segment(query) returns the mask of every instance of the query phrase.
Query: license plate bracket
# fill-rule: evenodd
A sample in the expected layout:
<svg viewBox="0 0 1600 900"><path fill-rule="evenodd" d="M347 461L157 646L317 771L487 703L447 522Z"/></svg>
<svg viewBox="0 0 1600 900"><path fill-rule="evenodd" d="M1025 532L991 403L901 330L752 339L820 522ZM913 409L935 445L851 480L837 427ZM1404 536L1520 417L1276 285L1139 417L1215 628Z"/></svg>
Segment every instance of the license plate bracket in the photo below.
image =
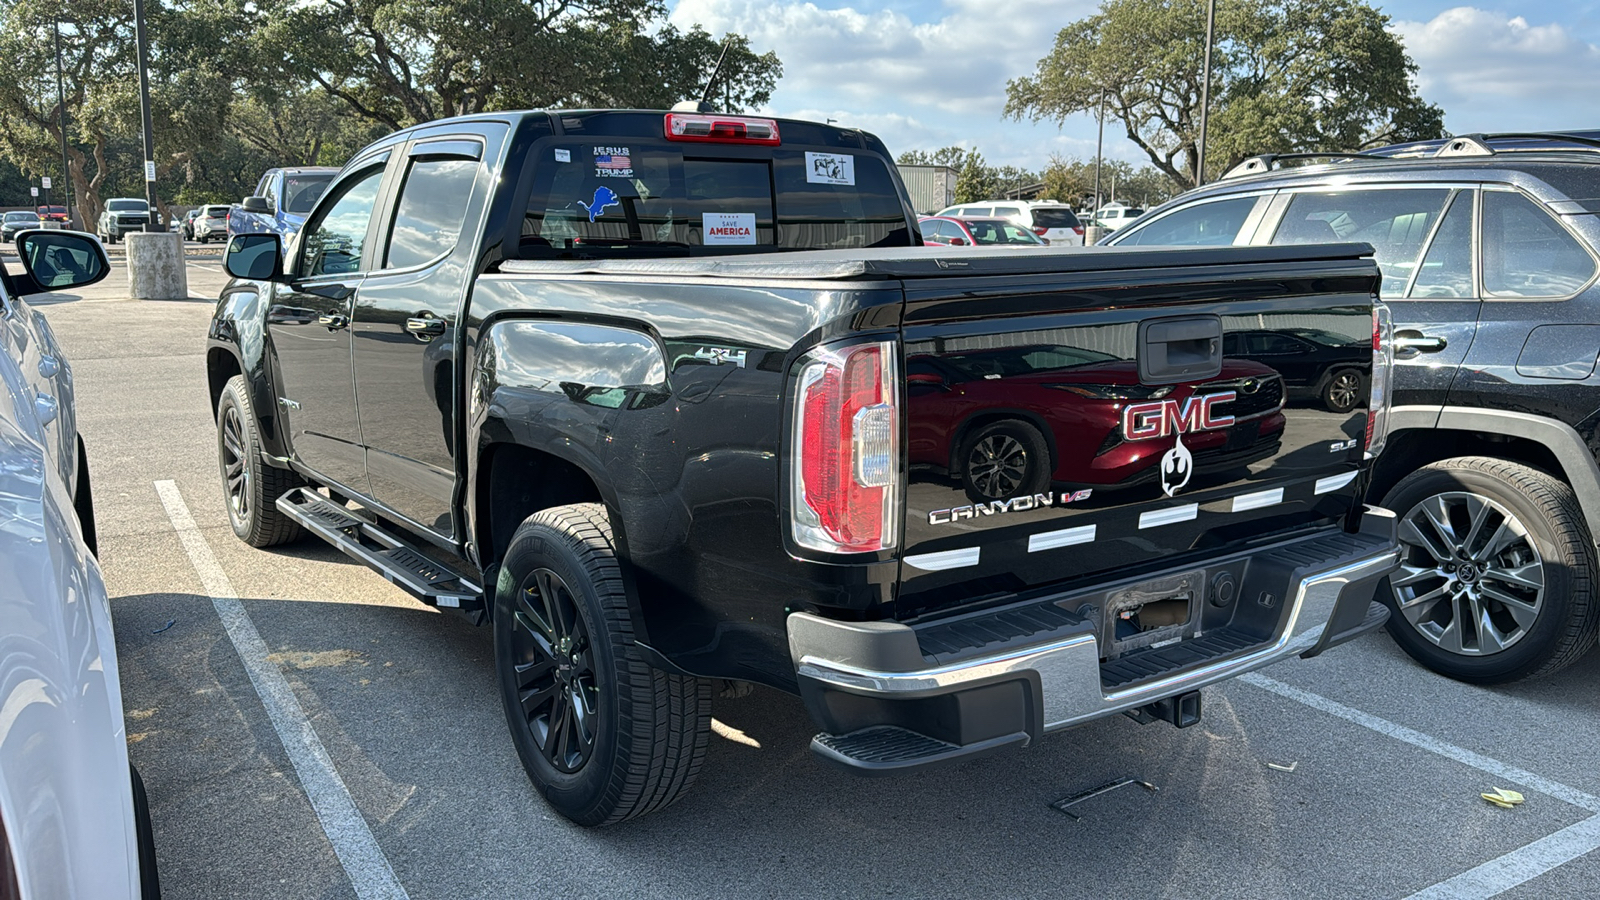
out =
<svg viewBox="0 0 1600 900"><path fill-rule="evenodd" d="M1204 593L1204 569L1165 576L1115 591L1108 597L1099 624L1102 660L1111 660L1138 650L1197 637L1200 633L1201 603Z"/></svg>

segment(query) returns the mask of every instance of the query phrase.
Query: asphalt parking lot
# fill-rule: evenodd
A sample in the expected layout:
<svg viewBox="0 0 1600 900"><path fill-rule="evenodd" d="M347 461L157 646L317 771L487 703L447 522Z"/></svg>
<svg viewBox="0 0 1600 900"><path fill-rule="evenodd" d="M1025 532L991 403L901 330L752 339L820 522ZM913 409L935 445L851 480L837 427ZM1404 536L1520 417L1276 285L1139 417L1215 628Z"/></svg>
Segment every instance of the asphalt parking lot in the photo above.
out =
<svg viewBox="0 0 1600 900"><path fill-rule="evenodd" d="M39 300L75 369L79 418L93 473L102 562L115 616L130 753L149 787L163 887L167 898L876 897L1594 897L1600 877L1600 774L1595 737L1600 716L1600 653L1549 680L1489 689L1449 682L1416 666L1380 633L1310 661L1294 661L1207 691L1205 721L1187 731L1116 717L1052 736L1028 750L908 777L867 781L826 767L806 750L813 729L798 700L764 690L716 705L717 732L695 791L666 812L600 831L582 830L551 814L522 772L506 732L493 677L490 632L420 604L315 539L263 552L234 539L223 509L204 371L204 332L223 273L215 256L190 263L191 301L123 301L124 272L82 293ZM1159 788L1122 787L1072 807L1078 820L1050 808L1051 801L1129 777ZM1524 791L1527 803L1505 811L1478 798L1493 786Z"/></svg>

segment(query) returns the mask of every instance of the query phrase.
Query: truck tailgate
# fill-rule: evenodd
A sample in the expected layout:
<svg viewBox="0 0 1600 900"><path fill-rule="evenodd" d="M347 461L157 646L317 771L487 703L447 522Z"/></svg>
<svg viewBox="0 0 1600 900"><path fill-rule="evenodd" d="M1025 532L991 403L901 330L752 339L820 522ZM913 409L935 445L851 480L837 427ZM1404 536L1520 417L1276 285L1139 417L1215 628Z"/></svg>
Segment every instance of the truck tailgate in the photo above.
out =
<svg viewBox="0 0 1600 900"><path fill-rule="evenodd" d="M1377 269L1359 245L1307 247L1303 258L1260 256L1247 248L1171 254L1169 267L1151 269L1152 253L1129 254L1130 268L1120 269L1096 252L1094 265L1074 268L1070 252L1057 273L952 272L905 280L907 300L903 316L908 482L898 613L903 618L1046 587L1066 588L1182 567L1186 562L1341 521L1357 502L1366 429Z"/></svg>

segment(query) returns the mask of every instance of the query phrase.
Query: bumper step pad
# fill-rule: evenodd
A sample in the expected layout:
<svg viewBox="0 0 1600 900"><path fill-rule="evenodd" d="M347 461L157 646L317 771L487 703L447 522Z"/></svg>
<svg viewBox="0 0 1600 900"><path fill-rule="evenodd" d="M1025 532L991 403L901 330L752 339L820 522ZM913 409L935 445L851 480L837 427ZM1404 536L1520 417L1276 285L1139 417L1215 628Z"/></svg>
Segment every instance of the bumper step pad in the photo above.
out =
<svg viewBox="0 0 1600 900"><path fill-rule="evenodd" d="M1029 736L1025 733L1011 734L964 746L948 743L901 727L884 725L866 728L844 735L818 734L812 739L812 750L822 758L861 774L889 774L896 771L963 759L1009 746L1028 744Z"/></svg>
<svg viewBox="0 0 1600 900"><path fill-rule="evenodd" d="M458 609L470 613L481 613L484 609L483 591L465 580L444 565L430 558L422 549L410 544L349 508L335 503L309 488L299 488L280 497L276 504L280 511L351 557L373 568L394 584L426 603L439 607Z"/></svg>

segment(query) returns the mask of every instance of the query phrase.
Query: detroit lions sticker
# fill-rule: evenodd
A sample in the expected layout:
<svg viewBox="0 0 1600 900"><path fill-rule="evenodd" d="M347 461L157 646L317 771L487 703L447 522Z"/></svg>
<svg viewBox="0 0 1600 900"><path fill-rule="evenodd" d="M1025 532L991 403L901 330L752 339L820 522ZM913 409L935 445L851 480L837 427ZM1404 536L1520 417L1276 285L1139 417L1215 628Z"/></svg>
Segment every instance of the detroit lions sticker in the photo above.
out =
<svg viewBox="0 0 1600 900"><path fill-rule="evenodd" d="M632 178L634 174L629 147L594 146L595 177L615 177Z"/></svg>
<svg viewBox="0 0 1600 900"><path fill-rule="evenodd" d="M620 205L620 201L617 195L610 188L602 186L596 189L591 202L586 203L580 200L576 202L588 212L588 220L593 223L598 216L602 215L607 207Z"/></svg>
<svg viewBox="0 0 1600 900"><path fill-rule="evenodd" d="M703 245L753 245L757 243L755 213L703 213Z"/></svg>
<svg viewBox="0 0 1600 900"><path fill-rule="evenodd" d="M852 155L805 152L806 180L811 183L852 186L856 184L854 172L854 161Z"/></svg>

